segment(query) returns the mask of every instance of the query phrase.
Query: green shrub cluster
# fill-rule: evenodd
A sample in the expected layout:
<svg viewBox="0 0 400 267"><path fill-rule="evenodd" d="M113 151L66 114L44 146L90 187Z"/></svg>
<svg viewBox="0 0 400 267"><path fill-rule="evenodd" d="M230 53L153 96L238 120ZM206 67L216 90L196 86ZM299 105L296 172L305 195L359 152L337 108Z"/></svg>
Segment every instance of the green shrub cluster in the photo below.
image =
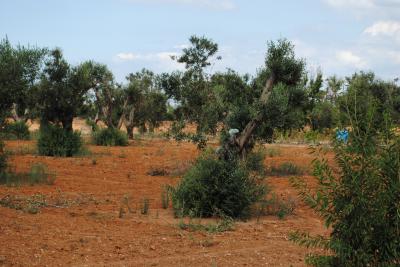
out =
<svg viewBox="0 0 400 267"><path fill-rule="evenodd" d="M23 121L16 121L18 122L7 123L4 127L2 134L3 139L14 140L29 140L30 138L30 134L29 129L25 122Z"/></svg>
<svg viewBox="0 0 400 267"><path fill-rule="evenodd" d="M307 233L295 232L289 237L294 241L308 247L321 247L329 251L328 255L312 255L306 259L308 263L315 266L347 266L351 267L366 266L400 266L400 138L392 135L392 127L388 119L380 125L385 125L384 129L374 123L376 110L372 104L364 100L363 107L367 106L365 113L356 114L348 113L353 122L348 144L337 142L334 149L336 156L336 164L339 168L338 172L328 165L328 160L323 156L314 160L314 174L317 179L317 187L312 190L303 180L297 179L292 180L293 185L298 189L303 200L323 218L326 226L332 229L330 237L318 236L311 236Z"/></svg>
<svg viewBox="0 0 400 267"><path fill-rule="evenodd" d="M80 154L83 145L80 134L79 132L69 132L58 126L53 125L49 125L41 127L38 143L38 151L39 155L48 156L73 157L72 156Z"/></svg>
<svg viewBox="0 0 400 267"><path fill-rule="evenodd" d="M128 137L126 134L119 130L114 128L106 128L93 132L93 139L95 144L101 146L127 146L128 144Z"/></svg>
<svg viewBox="0 0 400 267"><path fill-rule="evenodd" d="M199 157L194 165L184 176L180 183L172 192L172 200L174 209L178 214L183 216L187 215L199 217L209 217L222 214L234 218L242 218L250 215L250 209L251 205L259 200L264 196L266 189L260 182L258 176L251 175L251 172L237 160L221 160L213 153L206 153Z"/></svg>

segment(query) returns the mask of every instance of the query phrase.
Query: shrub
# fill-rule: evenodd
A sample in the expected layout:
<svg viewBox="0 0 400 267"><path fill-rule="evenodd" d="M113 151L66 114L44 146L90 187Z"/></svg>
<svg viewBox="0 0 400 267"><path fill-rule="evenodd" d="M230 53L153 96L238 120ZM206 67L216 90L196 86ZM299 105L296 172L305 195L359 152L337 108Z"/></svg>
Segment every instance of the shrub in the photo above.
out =
<svg viewBox="0 0 400 267"><path fill-rule="evenodd" d="M79 154L82 150L82 141L79 132L69 132L58 126L48 125L41 128L39 137L38 142L38 151L39 155L48 156L53 156L70 157Z"/></svg>
<svg viewBox="0 0 400 267"><path fill-rule="evenodd" d="M16 140L29 140L30 138L30 134L29 129L25 122L23 121L19 121L11 123L7 123L4 128L3 136L5 139Z"/></svg>
<svg viewBox="0 0 400 267"><path fill-rule="evenodd" d="M180 183L172 192L172 201L176 214L185 215L192 215L198 217L209 217L218 214L223 214L227 216L235 218L240 217L247 217L250 212L250 206L263 197L266 191L265 187L259 184L258 177L250 175L249 171L236 160L228 161L218 159L215 154L206 153L199 157L194 165L184 176Z"/></svg>
<svg viewBox="0 0 400 267"><path fill-rule="evenodd" d="M338 174L329 166L326 158L321 157L314 160L314 174L317 180L317 187L312 192L306 183L299 179L293 179L292 183L299 191L301 197L307 204L323 217L326 226L332 229L330 237L317 236L312 237L307 233L296 232L291 234L291 240L309 247L321 247L329 251L328 256L312 255L307 258L307 262L315 266L400 266L400 182L399 178L400 168L400 138L392 135L389 120L375 124L375 116L376 110L373 104L363 101L361 111L347 113L352 122L352 129L348 143L336 142L334 150L336 155L336 164L339 169ZM386 129L380 128L386 124Z"/></svg>
<svg viewBox="0 0 400 267"><path fill-rule="evenodd" d="M119 130L114 128L106 128L94 132L93 135L93 139L95 144L101 146L127 146L128 144L128 137L126 134Z"/></svg>

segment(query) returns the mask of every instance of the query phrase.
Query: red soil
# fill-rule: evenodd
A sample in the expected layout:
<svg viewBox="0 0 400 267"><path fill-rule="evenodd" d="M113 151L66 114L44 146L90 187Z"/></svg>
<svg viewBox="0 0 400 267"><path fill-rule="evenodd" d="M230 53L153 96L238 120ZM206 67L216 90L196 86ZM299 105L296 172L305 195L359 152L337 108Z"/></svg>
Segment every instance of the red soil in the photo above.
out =
<svg viewBox="0 0 400 267"><path fill-rule="evenodd" d="M214 266L304 266L304 256L311 251L288 241L288 233L295 230L304 230L316 234L328 234L321 221L313 212L298 201L294 214L280 220L275 216L265 216L244 222L236 222L234 230L215 234L182 230L177 227L180 219L175 219L171 208L162 210L161 201L162 186L166 184L174 185L179 181L181 174L198 153L195 145L157 139L148 139L134 142L127 147L88 147L93 154L89 156L78 158L55 158L32 155L11 155L10 163L19 171L27 171L34 162L43 162L58 175L54 185L44 185L13 187L0 186L0 199L7 195L28 196L36 194L43 194L53 206L42 208L38 214L31 214L0 206L0 266ZM281 150L281 155L266 159L267 165L291 161L307 169L313 157L309 155L306 146L267 146ZM296 198L296 191L290 187L287 177L269 177L266 181L275 193L283 199L290 197ZM6 145L8 150L22 151L35 146L34 142L9 141ZM140 208L143 198L150 199L149 215L141 215ZM164 176L148 176L148 171L156 168L167 170L171 174ZM126 197L132 213L127 212ZM311 181L312 177L305 175L304 179ZM126 211L120 219L120 209Z"/></svg>

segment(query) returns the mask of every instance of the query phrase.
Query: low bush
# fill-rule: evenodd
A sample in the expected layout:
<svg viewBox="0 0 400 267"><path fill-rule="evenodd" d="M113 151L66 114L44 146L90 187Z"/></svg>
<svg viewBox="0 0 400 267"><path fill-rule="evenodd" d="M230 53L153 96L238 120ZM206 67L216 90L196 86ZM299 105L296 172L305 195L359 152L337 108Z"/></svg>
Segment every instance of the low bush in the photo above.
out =
<svg viewBox="0 0 400 267"><path fill-rule="evenodd" d="M30 138L30 134L29 129L25 122L23 121L16 121L18 122L7 123L4 128L2 134L4 139L15 140L29 140Z"/></svg>
<svg viewBox="0 0 400 267"><path fill-rule="evenodd" d="M265 186L261 185L258 177L253 175L237 160L227 161L218 159L215 153L206 153L199 157L193 167L186 173L178 186L172 190L172 202L176 215L192 215L196 217L209 217L220 214L234 218L241 218L250 216L250 209L251 205L261 199L264 195L266 191Z"/></svg>
<svg viewBox="0 0 400 267"><path fill-rule="evenodd" d="M127 146L128 144L128 137L126 134L119 130L114 128L106 128L93 132L93 140L96 145L101 146Z"/></svg>
<svg viewBox="0 0 400 267"><path fill-rule="evenodd" d="M41 128L39 137L38 142L38 155L49 156L71 157L81 153L83 146L82 140L79 132L69 132L58 126L52 125L48 125Z"/></svg>

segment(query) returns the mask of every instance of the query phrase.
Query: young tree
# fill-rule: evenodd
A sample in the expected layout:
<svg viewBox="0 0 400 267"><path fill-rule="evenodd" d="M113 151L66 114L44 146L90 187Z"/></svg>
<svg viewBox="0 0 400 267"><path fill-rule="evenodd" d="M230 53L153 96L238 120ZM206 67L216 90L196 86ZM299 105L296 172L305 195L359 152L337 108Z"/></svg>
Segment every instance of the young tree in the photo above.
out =
<svg viewBox="0 0 400 267"><path fill-rule="evenodd" d="M298 189L302 199L324 219L326 227L332 228L330 237L318 236L313 237L306 233L297 232L292 234L290 238L297 243L310 247L320 247L329 251L327 255L312 255L306 259L311 264L315 266L400 266L400 182L399 178L400 168L400 139L393 134L393 126L391 122L390 114L387 110L382 114L380 101L373 93L373 88L378 89L380 84L372 85L372 76L358 75L351 80L348 91L342 98L345 117L351 129L348 143L336 141L334 149L337 168L332 168L327 159L323 157L314 160L314 174L317 180L317 186L312 189L301 179L292 179L292 184Z"/></svg>

